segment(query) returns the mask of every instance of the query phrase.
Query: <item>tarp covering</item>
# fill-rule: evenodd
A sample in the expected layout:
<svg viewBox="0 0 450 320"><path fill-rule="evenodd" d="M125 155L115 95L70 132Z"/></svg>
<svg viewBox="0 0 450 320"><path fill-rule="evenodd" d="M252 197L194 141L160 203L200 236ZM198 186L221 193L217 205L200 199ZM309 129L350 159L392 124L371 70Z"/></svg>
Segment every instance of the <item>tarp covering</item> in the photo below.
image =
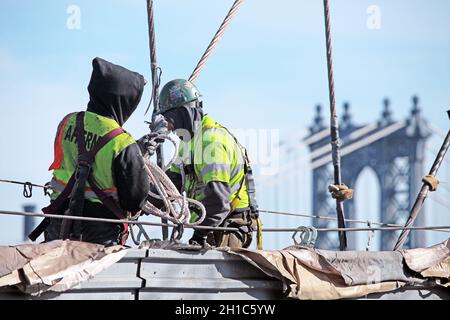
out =
<svg viewBox="0 0 450 320"><path fill-rule="evenodd" d="M372 293L386 293L403 287L408 288L427 289L433 287L445 288L449 286L450 270L450 247L449 240L429 248L397 251L375 252L356 251L338 252L317 249L301 246L294 246L282 250L262 251L243 249L218 248L217 250L224 251L237 255L258 268L268 275L280 280L287 296L296 299L339 299L364 297ZM38 295L46 291L61 292L68 290L89 279L123 258L128 250L122 246L105 247L101 245L82 242L57 240L49 243L12 246L0 246L0 286L15 286L24 292L34 295ZM144 244L147 248L163 248L167 250L192 250L191 246L162 242Z"/></svg>
<svg viewBox="0 0 450 320"><path fill-rule="evenodd" d="M450 239L442 243L426 249L420 248L402 251L407 266L412 270L419 273L423 276L428 277L435 277L450 278Z"/></svg>
<svg viewBox="0 0 450 320"><path fill-rule="evenodd" d="M14 246L0 246L0 287L14 285L24 292L37 295L47 291L62 292L74 287L81 282L90 279L96 274L118 261L128 252L124 246L115 246L107 247L95 244L83 242L64 240L57 240L48 243L38 244L29 244Z"/></svg>
<svg viewBox="0 0 450 320"><path fill-rule="evenodd" d="M244 249L224 249L240 256L270 276L280 279L284 284L288 297L300 299L317 299L321 300L363 297L371 293L379 293L392 291L404 286L414 286L420 288L439 286L448 287L450 275L450 259L449 240L429 248L397 251L375 252L356 251L338 252L314 249L309 247L297 246L287 248L283 250L263 251L255 251Z"/></svg>
<svg viewBox="0 0 450 320"><path fill-rule="evenodd" d="M391 281L398 281L407 282L412 280L409 272L404 267L402 252L394 251L373 252L365 251L353 251L339 252L323 250L317 250L317 254L321 256L336 269L343 278L347 286L366 284L374 281L378 282Z"/></svg>

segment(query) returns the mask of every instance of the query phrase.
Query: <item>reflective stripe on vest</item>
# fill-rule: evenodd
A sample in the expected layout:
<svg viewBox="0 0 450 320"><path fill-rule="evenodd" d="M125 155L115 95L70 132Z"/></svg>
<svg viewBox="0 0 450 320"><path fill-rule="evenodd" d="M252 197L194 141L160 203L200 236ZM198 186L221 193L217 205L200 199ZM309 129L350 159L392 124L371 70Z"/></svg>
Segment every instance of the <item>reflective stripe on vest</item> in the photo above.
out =
<svg viewBox="0 0 450 320"><path fill-rule="evenodd" d="M50 185L51 189L57 192L58 194L63 191L67 184L61 181L58 181L54 176L50 182ZM90 187L86 187L85 190L85 198L94 202L101 202L97 197L95 193ZM102 189L102 191L106 193L107 195L113 197L117 202L118 200L117 188L113 187L113 188L106 189Z"/></svg>

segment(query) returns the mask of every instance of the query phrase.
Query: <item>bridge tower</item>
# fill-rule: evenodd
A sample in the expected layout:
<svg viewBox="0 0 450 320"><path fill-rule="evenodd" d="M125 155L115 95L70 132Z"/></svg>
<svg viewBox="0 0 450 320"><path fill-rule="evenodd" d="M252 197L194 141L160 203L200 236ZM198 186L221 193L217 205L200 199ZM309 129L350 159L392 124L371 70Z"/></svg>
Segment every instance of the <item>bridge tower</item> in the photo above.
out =
<svg viewBox="0 0 450 320"><path fill-rule="evenodd" d="M344 113L342 117L340 130L342 143L341 151L342 155L342 181L350 187L354 187L359 175L364 168L369 167L375 172L380 186L381 194L379 207L381 214L379 221L404 225L421 185L421 179L424 174L425 143L431 132L427 122L422 116L418 97L414 96L412 100L413 105L409 115L406 119L398 121L393 119L388 98L383 101L384 106L380 119L368 125L358 125L353 122L348 102L344 104ZM310 128L310 133L304 140L310 150L312 173L313 213L325 216L336 217L335 201L330 197L327 186L333 182L333 171L331 153L329 129L323 116L321 107L317 106L313 124ZM321 233L316 243L318 248L337 249L339 245L337 233ZM381 250L392 250L398 237L398 232L387 231L382 233L380 246ZM420 247L425 245L425 236L423 232L412 232L405 247ZM356 219L354 199L345 202L345 210L346 218ZM326 227L337 226L328 220L320 220L313 223L317 227ZM355 248L355 232L347 234L350 250ZM420 215L415 225L425 225L424 215ZM361 196L369 196L355 193L354 198Z"/></svg>

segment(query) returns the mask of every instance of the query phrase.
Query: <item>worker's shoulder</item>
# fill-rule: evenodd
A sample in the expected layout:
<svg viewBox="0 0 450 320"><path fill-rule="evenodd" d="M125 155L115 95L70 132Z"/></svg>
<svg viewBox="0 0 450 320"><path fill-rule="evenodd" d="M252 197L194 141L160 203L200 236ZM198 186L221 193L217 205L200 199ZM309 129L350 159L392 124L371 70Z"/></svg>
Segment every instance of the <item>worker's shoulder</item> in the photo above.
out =
<svg viewBox="0 0 450 320"><path fill-rule="evenodd" d="M75 121L75 117L71 117L77 114L79 112L71 112L67 114L62 118L61 117L60 124L62 123L66 123L70 121L71 120Z"/></svg>
<svg viewBox="0 0 450 320"><path fill-rule="evenodd" d="M123 152L125 152L129 154L136 154L140 153L139 148L136 142L136 141L131 134L125 131L108 143L112 149L117 155Z"/></svg>
<svg viewBox="0 0 450 320"><path fill-rule="evenodd" d="M125 129L121 135L120 135L123 140L125 140L131 144L136 143L136 141L132 135L128 132Z"/></svg>
<svg viewBox="0 0 450 320"><path fill-rule="evenodd" d="M204 144L213 143L218 143L227 144L229 141L229 135L225 129L221 127L212 127L208 128L203 128L202 136L202 140Z"/></svg>
<svg viewBox="0 0 450 320"><path fill-rule="evenodd" d="M229 133L227 132L226 128L225 128L208 115L205 115L202 120L202 133L203 141L215 141L223 139L224 137L228 138Z"/></svg>

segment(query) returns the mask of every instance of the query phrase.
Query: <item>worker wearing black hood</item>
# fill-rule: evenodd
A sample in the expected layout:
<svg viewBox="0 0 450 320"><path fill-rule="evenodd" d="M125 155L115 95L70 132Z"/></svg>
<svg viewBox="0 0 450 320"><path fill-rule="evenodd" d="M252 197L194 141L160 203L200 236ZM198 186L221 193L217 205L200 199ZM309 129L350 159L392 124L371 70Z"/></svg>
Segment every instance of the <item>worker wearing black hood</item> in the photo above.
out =
<svg viewBox="0 0 450 320"><path fill-rule="evenodd" d="M87 110L84 114L85 144L88 151L105 135L112 131L118 129L121 133L106 144L99 150L92 165L91 175L101 189L113 198L116 205L125 218L126 212L137 213L143 205L150 187L144 164L143 156L136 142L129 133L122 131L121 127L136 109L140 101L145 83L144 76L99 58L95 58L92 63L93 69L88 89L90 97ZM78 143L76 134L77 122L77 113L67 115L59 125L55 141L55 159L50 168L53 172L53 178L51 184L54 191L51 197L53 202L48 208L58 202L57 197L62 194L77 166ZM118 224L95 222L82 222L80 238L84 241L108 245L124 243L127 235L127 226ZM92 185L85 189L85 198L82 216L115 219L122 218L94 194ZM61 220L53 218L45 233L45 237L47 241L61 238ZM59 214L64 213L69 205L70 197L57 209Z"/></svg>

